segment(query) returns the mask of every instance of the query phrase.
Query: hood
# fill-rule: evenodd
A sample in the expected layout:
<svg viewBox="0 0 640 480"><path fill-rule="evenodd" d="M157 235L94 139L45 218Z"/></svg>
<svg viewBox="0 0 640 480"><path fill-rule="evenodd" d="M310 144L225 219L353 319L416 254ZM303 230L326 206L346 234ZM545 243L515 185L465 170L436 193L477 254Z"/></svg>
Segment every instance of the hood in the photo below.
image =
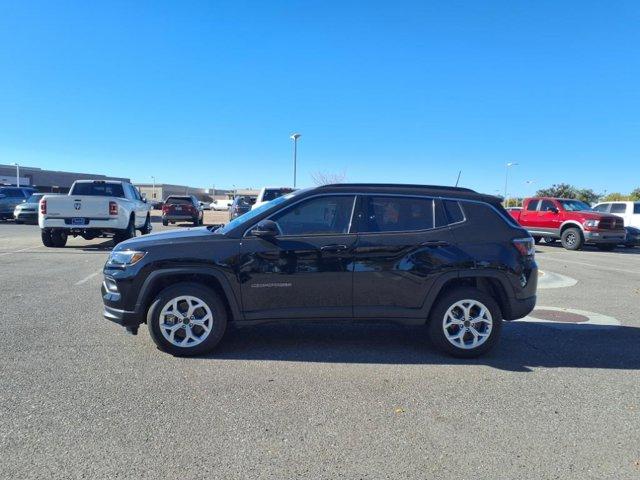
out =
<svg viewBox="0 0 640 480"><path fill-rule="evenodd" d="M575 212L567 212L572 213L578 215L586 220L601 220L607 218L612 218L614 219L619 218L614 215L605 213L591 211L579 211Z"/></svg>
<svg viewBox="0 0 640 480"><path fill-rule="evenodd" d="M153 233L130 239L118 244L113 251L126 250L136 250L164 244L173 244L187 242L197 241L203 238L212 239L218 238L223 240L225 235L214 234L210 227L195 227L191 228L175 229L167 231Z"/></svg>

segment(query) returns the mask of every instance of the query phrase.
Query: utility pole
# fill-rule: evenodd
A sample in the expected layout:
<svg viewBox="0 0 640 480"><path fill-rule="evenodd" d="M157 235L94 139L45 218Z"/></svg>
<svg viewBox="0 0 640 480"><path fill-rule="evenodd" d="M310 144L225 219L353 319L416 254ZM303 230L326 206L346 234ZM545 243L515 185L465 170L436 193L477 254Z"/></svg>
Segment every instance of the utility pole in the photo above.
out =
<svg viewBox="0 0 640 480"><path fill-rule="evenodd" d="M17 163L12 164L16 166L16 187L20 187L19 167L19 166L20 165L16 162Z"/></svg>
<svg viewBox="0 0 640 480"><path fill-rule="evenodd" d="M508 196L507 198L508 192L508 179L509 171L510 167L519 165L515 162L510 162L506 164L506 166L505 185L504 192L504 197L505 207L508 207Z"/></svg>
<svg viewBox="0 0 640 480"><path fill-rule="evenodd" d="M155 190L155 176L151 176L152 180L152 199L156 200L155 199L156 197Z"/></svg>
<svg viewBox="0 0 640 480"><path fill-rule="evenodd" d="M293 188L296 188L297 172L297 143L298 139L302 136L298 133L294 133L289 137L294 141L293 158Z"/></svg>

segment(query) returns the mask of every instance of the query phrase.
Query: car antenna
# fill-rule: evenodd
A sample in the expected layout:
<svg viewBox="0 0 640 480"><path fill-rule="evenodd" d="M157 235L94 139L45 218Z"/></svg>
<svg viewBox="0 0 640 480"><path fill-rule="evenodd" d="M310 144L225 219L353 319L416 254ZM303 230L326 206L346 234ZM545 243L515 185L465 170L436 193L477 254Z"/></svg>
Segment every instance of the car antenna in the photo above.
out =
<svg viewBox="0 0 640 480"><path fill-rule="evenodd" d="M455 187L458 187L458 185L460 178L461 174L461 170L459 170L459 171L455 185Z"/></svg>

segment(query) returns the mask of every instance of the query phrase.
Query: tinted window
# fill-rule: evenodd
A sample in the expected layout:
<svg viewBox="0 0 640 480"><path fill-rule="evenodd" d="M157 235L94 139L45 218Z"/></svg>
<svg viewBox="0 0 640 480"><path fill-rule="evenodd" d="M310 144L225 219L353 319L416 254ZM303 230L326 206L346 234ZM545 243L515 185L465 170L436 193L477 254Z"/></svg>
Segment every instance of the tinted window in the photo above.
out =
<svg viewBox="0 0 640 480"><path fill-rule="evenodd" d="M304 201L275 215L271 219L277 223L283 235L333 234L344 234L348 232L354 200L354 196L324 196Z"/></svg>
<svg viewBox="0 0 640 480"><path fill-rule="evenodd" d="M433 208L433 199L406 197L365 197L364 215L361 221L361 231L374 232L412 231L430 229L434 227Z"/></svg>
<svg viewBox="0 0 640 480"><path fill-rule="evenodd" d="M19 197L24 198L24 196L21 190L16 188L0 188L0 194L3 194L7 197Z"/></svg>
<svg viewBox="0 0 640 480"><path fill-rule="evenodd" d="M42 198L44 194L33 194L27 199L27 203L39 203L40 199Z"/></svg>
<svg viewBox="0 0 640 480"><path fill-rule="evenodd" d="M192 205L192 201L191 197L168 197L165 202L166 204L179 205Z"/></svg>
<svg viewBox="0 0 640 480"><path fill-rule="evenodd" d="M294 190L292 189L265 189L264 195L262 199L262 201L270 201L275 199L286 194L290 193Z"/></svg>
<svg viewBox="0 0 640 480"><path fill-rule="evenodd" d="M537 210L537 206L539 202L539 200L530 200L528 204L526 210L529 211L533 211Z"/></svg>
<svg viewBox="0 0 640 480"><path fill-rule="evenodd" d="M608 204L600 204L602 205L598 205L593 208L594 211L603 212L607 212L608 206Z"/></svg>
<svg viewBox="0 0 640 480"><path fill-rule="evenodd" d="M626 211L626 204L622 203L615 203L611 205L611 209L610 212L613 213L625 213Z"/></svg>
<svg viewBox="0 0 640 480"><path fill-rule="evenodd" d="M584 202L577 200L558 200L562 206L566 211L590 211L592 210L590 206Z"/></svg>
<svg viewBox="0 0 640 480"><path fill-rule="evenodd" d="M554 210L556 208L554 202L553 202L549 200L542 200L541 202L540 211L545 212Z"/></svg>
<svg viewBox="0 0 640 480"><path fill-rule="evenodd" d="M636 202L634 205L634 214L640 214L640 202Z"/></svg>
<svg viewBox="0 0 640 480"><path fill-rule="evenodd" d="M449 224L454 223L462 222L464 219L464 215L460 204L455 201L445 200L443 203L448 219Z"/></svg>
<svg viewBox="0 0 640 480"><path fill-rule="evenodd" d="M124 192L122 184L110 183L96 182L94 183L76 183L71 191L71 195L96 196L107 196L123 198L124 196Z"/></svg>

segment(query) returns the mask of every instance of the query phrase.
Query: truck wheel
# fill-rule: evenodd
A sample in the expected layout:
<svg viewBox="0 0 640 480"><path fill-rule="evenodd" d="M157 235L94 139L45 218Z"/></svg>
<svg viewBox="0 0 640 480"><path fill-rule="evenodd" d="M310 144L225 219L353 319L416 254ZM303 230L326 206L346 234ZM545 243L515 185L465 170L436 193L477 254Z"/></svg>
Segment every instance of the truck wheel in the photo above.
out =
<svg viewBox="0 0 640 480"><path fill-rule="evenodd" d="M596 246L599 250L604 251L611 251L615 249L617 245L615 244L597 244Z"/></svg>
<svg viewBox="0 0 640 480"><path fill-rule="evenodd" d="M51 231L47 229L41 229L41 239L44 246L49 247L53 247L54 245L52 240Z"/></svg>
<svg viewBox="0 0 640 480"><path fill-rule="evenodd" d="M580 229L571 227L562 232L561 239L561 243L564 248L568 250L580 250L584 244L584 240Z"/></svg>
<svg viewBox="0 0 640 480"><path fill-rule="evenodd" d="M146 218L145 223L142 228L141 230L141 234L144 235L151 233L152 229L151 221L150 219L150 215L148 214Z"/></svg>
<svg viewBox="0 0 640 480"><path fill-rule="evenodd" d="M533 236L533 237L535 244L539 244L542 238L541 236Z"/></svg>
<svg viewBox="0 0 640 480"><path fill-rule="evenodd" d="M128 239L135 237L135 228L133 219L130 219L128 226L125 230L119 231L114 235L113 239L114 245L118 244Z"/></svg>
<svg viewBox="0 0 640 480"><path fill-rule="evenodd" d="M164 226L168 226L169 223L168 220L164 219L162 221L162 225Z"/></svg>
<svg viewBox="0 0 640 480"><path fill-rule="evenodd" d="M61 248L65 247L67 240L68 237L66 232L61 230L55 230L51 232L51 238L52 246L57 248Z"/></svg>
<svg viewBox="0 0 640 480"><path fill-rule="evenodd" d="M450 291L440 298L432 310L429 323L429 335L433 344L441 350L456 357L469 358L476 357L490 350L498 340L502 324L502 317L500 309L496 301L489 295L475 288L469 287L461 287Z"/></svg>
<svg viewBox="0 0 640 480"><path fill-rule="evenodd" d="M211 351L220 341L225 333L227 322L227 315L225 307L219 296L213 291L199 284L183 282L170 286L161 291L151 305L147 313L147 322L150 334L159 349L177 356L192 356Z"/></svg>

